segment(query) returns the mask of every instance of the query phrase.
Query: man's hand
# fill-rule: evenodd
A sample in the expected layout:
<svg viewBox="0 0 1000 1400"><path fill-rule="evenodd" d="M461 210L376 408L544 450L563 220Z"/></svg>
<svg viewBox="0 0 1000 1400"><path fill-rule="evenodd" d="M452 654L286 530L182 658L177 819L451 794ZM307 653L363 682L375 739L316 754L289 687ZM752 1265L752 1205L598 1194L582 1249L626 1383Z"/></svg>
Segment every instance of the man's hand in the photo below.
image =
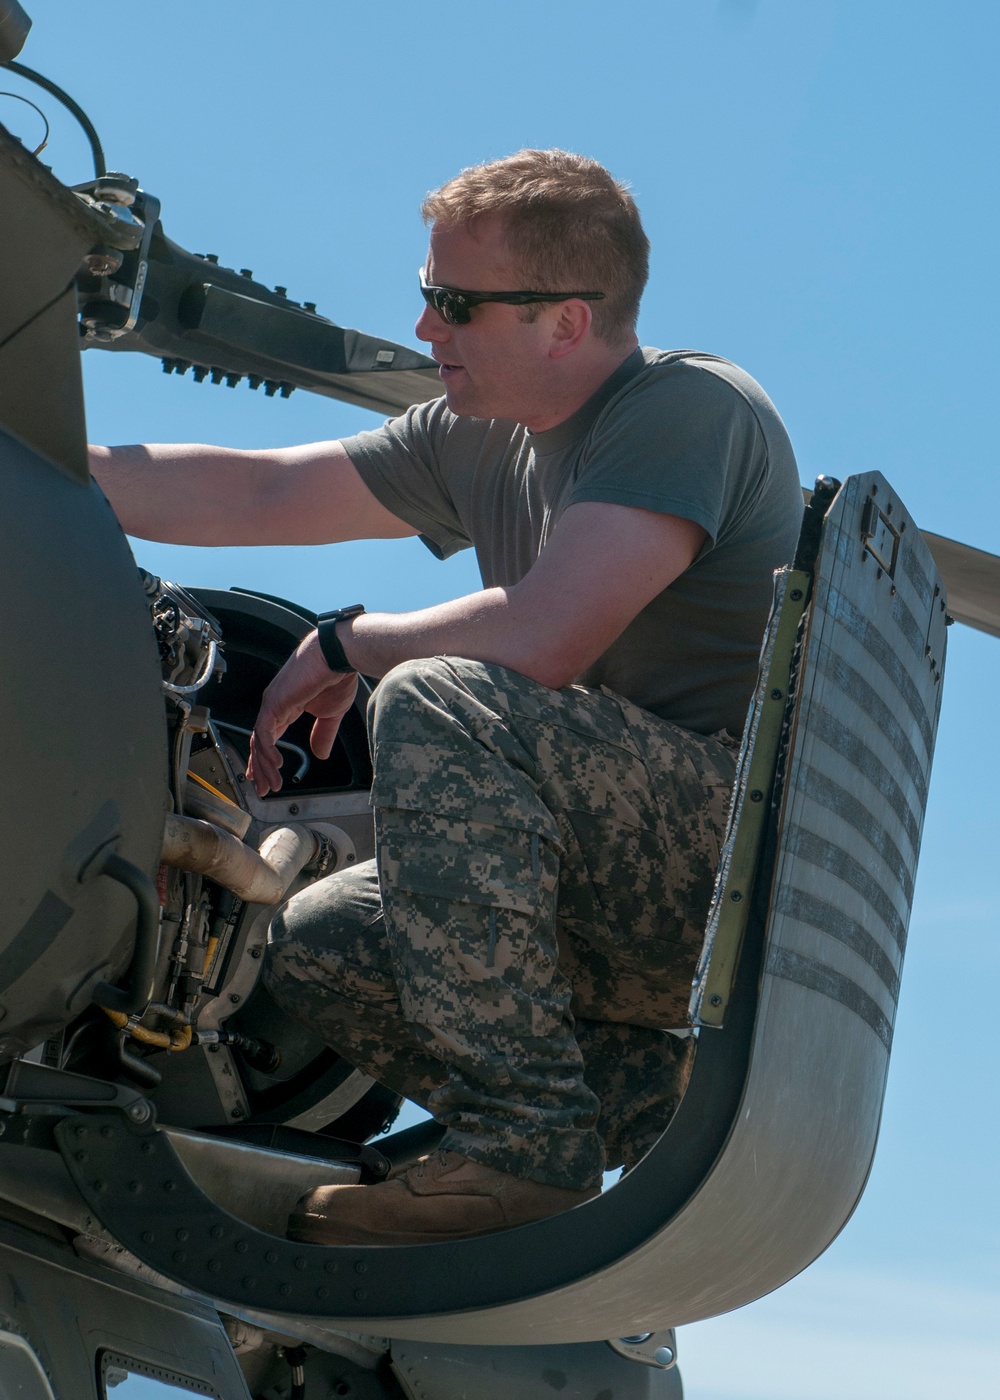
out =
<svg viewBox="0 0 1000 1400"><path fill-rule="evenodd" d="M311 631L265 690L251 740L251 750L247 773L259 797L280 789L282 759L276 742L304 712L316 717L310 735L310 746L316 758L325 759L329 757L342 719L354 702L358 681L356 672L331 672L320 650L317 631Z"/></svg>

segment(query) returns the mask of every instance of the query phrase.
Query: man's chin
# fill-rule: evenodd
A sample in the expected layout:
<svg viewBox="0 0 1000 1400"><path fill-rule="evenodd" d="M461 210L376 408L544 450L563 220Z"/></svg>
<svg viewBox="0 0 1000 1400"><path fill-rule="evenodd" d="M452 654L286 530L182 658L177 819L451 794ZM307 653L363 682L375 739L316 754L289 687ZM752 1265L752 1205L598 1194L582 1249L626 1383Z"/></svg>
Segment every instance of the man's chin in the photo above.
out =
<svg viewBox="0 0 1000 1400"><path fill-rule="evenodd" d="M448 381L443 382L444 394L448 409L457 416L483 416L477 409L474 392L466 377L462 376L462 382Z"/></svg>

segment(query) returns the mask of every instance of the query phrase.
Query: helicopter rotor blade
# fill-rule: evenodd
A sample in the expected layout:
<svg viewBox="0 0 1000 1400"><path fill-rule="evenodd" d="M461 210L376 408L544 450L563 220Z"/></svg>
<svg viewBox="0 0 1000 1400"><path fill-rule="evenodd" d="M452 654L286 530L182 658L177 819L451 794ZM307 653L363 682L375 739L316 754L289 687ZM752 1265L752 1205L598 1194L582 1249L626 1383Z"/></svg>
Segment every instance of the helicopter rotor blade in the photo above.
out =
<svg viewBox="0 0 1000 1400"><path fill-rule="evenodd" d="M948 593L948 612L958 621L996 637L1000 638L1000 557L928 531L921 532L940 571Z"/></svg>

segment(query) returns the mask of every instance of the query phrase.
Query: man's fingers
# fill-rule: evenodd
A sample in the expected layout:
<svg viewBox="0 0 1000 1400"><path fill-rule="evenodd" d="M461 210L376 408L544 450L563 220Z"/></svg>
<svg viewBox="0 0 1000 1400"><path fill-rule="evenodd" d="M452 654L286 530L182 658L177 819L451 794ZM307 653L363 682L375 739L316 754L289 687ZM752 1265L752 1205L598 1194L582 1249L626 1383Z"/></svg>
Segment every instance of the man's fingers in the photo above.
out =
<svg viewBox="0 0 1000 1400"><path fill-rule="evenodd" d="M338 732L342 716L338 715L334 717L322 717L315 720L310 733L310 747L315 757L321 760L329 759Z"/></svg>
<svg viewBox="0 0 1000 1400"><path fill-rule="evenodd" d="M280 772L283 762L283 758L274 740L255 729L250 742L250 756L247 768L247 776L253 784L258 796L263 797L270 791L279 791L282 785Z"/></svg>
<svg viewBox="0 0 1000 1400"><path fill-rule="evenodd" d="M342 717L353 704L358 679L354 673L332 674L317 649L315 658L309 650L300 648L285 664L265 690L251 741L251 753L247 773L259 796L281 789L281 759L277 744L283 734L306 712L315 716L310 742L314 754L321 760L329 758Z"/></svg>

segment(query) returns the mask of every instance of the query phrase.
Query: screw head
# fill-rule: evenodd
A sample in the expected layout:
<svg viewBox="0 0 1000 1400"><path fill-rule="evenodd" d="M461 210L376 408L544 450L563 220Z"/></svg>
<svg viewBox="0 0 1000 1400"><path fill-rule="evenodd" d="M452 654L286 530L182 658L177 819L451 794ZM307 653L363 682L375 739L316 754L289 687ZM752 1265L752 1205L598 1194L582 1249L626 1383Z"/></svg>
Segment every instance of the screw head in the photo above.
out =
<svg viewBox="0 0 1000 1400"><path fill-rule="evenodd" d="M290 815L297 815L300 810L299 804L293 802L289 806L288 810Z"/></svg>
<svg viewBox="0 0 1000 1400"><path fill-rule="evenodd" d="M763 792L758 789L752 789L749 795L751 802L757 803L763 800Z"/></svg>
<svg viewBox="0 0 1000 1400"><path fill-rule="evenodd" d="M710 1004L717 1007L722 1004L722 998L720 994L713 994L710 998Z"/></svg>
<svg viewBox="0 0 1000 1400"><path fill-rule="evenodd" d="M673 1364L675 1357L673 1349L665 1345L658 1348L654 1354L654 1359L659 1366L666 1368Z"/></svg>

